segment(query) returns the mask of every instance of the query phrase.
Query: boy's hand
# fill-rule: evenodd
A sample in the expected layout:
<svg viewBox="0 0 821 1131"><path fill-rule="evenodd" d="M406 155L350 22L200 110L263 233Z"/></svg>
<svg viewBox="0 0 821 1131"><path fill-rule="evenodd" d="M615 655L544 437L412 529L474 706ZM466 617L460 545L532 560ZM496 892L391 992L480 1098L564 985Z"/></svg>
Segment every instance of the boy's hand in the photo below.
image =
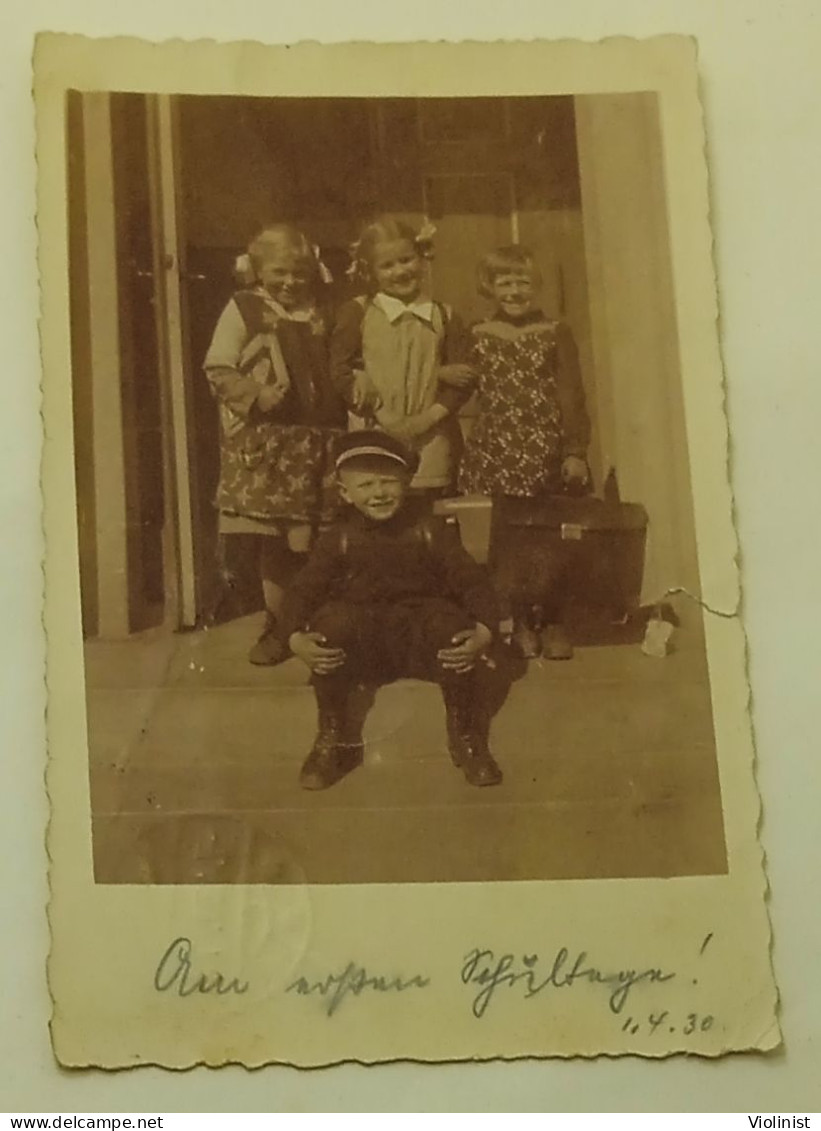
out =
<svg viewBox="0 0 821 1131"><path fill-rule="evenodd" d="M441 649L438 653L438 659L444 669L462 674L472 670L480 654L485 651L491 642L492 636L490 629L478 622L473 629L466 629L456 633L452 639L452 647Z"/></svg>
<svg viewBox="0 0 821 1131"><path fill-rule="evenodd" d="M437 379L447 384L460 388L468 387L475 382L475 372L467 363L452 363L446 365L440 366L436 372Z"/></svg>
<svg viewBox="0 0 821 1131"><path fill-rule="evenodd" d="M264 413L270 412L282 402L287 392L287 387L280 384L270 384L262 387L257 396L257 405L260 411Z"/></svg>
<svg viewBox="0 0 821 1131"><path fill-rule="evenodd" d="M589 470L586 460L578 456L570 455L565 458L562 464L561 473L563 482L567 485L582 486L587 484L589 477Z"/></svg>
<svg viewBox="0 0 821 1131"><path fill-rule="evenodd" d="M289 639L289 645L293 654L303 661L314 674L322 675L334 672L344 664L346 658L344 650L336 648L328 648L326 639L322 634L314 632L294 632Z"/></svg>

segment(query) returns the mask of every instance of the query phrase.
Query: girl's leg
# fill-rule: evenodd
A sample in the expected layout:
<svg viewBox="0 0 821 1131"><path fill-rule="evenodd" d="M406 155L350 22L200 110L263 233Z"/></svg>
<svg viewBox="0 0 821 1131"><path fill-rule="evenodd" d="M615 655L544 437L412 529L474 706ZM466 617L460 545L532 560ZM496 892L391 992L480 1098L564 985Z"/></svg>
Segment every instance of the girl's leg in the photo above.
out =
<svg viewBox="0 0 821 1131"><path fill-rule="evenodd" d="M304 555L296 552L292 549L287 538L278 536L265 536L261 539L260 556L260 572L267 611L276 617L279 613L284 592L302 562Z"/></svg>
<svg viewBox="0 0 821 1131"><path fill-rule="evenodd" d="M526 659L537 658L541 652L541 639L534 623L533 602L528 581L530 570L530 548L527 544L527 534L523 539L520 527L514 527L508 521L509 503L505 496L494 497L488 565L502 609L503 622L510 630L514 644Z"/></svg>
<svg viewBox="0 0 821 1131"><path fill-rule="evenodd" d="M525 659L536 659L542 654L541 619L541 611L539 607L526 600L513 601L513 641Z"/></svg>
<svg viewBox="0 0 821 1131"><path fill-rule="evenodd" d="M262 633L248 655L250 662L260 665L274 665L287 658L287 650L277 631L277 623L285 590L299 565L301 557L290 548L286 537L271 535L261 535L259 550L259 566L266 611L266 617Z"/></svg>
<svg viewBox="0 0 821 1131"><path fill-rule="evenodd" d="M573 648L567 625L567 597L566 568L560 567L551 581L550 586L546 589L540 609L543 634L544 654L547 659L556 660L565 660L573 658Z"/></svg>
<svg viewBox="0 0 821 1131"><path fill-rule="evenodd" d="M516 638L523 653L528 657L541 655L554 660L572 658L572 648L565 624L567 602L566 595L568 573L572 544L561 540L557 531L536 524L520 529L521 544L518 548L522 572L521 603L518 610Z"/></svg>

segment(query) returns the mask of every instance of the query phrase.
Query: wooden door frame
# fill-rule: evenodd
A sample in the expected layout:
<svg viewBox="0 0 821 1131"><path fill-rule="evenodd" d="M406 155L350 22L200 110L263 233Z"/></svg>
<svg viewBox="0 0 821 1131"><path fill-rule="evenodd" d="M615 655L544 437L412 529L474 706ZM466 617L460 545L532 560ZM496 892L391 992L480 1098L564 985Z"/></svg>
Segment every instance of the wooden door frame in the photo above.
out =
<svg viewBox="0 0 821 1131"><path fill-rule="evenodd" d="M91 432L95 565L95 634L108 639L122 639L131 633L130 585L125 445L117 261L117 219L115 207L113 145L110 95L106 92L82 92L83 153L83 204L86 221L86 276L83 281L87 306L88 360L92 411L88 423Z"/></svg>
<svg viewBox="0 0 821 1131"><path fill-rule="evenodd" d="M189 374L184 286L184 254L180 233L179 198L179 138L177 104L173 95L147 95L147 140L152 212L156 314L162 402L164 447L164 489L167 502L163 538L163 548L166 597L164 624L173 629L195 628L200 611L197 562L198 520L195 486L196 466L191 431L193 415Z"/></svg>

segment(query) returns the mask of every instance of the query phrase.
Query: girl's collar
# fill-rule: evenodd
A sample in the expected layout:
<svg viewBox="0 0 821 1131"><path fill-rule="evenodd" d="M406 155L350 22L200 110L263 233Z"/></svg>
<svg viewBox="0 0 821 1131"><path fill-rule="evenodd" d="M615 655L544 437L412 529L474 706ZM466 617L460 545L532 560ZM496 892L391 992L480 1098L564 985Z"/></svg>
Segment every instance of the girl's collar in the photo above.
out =
<svg viewBox="0 0 821 1131"><path fill-rule="evenodd" d="M317 334L324 332L324 320L321 313L314 304L303 308L292 310L287 310L269 294L264 287L259 286L254 290L263 300L267 309L275 322L286 321L305 323L310 326L312 333Z"/></svg>
<svg viewBox="0 0 821 1131"><path fill-rule="evenodd" d="M272 297L264 287L261 286L257 288L257 292L263 299L266 305L281 319L295 321L303 321L308 322L317 316L317 312L316 307L312 304L307 307L291 310L287 310L278 302Z"/></svg>
<svg viewBox="0 0 821 1131"><path fill-rule="evenodd" d="M392 323L406 313L411 313L424 320L430 322L433 318L433 300L422 292L414 299L408 302L380 291L375 294L370 301L379 307Z"/></svg>

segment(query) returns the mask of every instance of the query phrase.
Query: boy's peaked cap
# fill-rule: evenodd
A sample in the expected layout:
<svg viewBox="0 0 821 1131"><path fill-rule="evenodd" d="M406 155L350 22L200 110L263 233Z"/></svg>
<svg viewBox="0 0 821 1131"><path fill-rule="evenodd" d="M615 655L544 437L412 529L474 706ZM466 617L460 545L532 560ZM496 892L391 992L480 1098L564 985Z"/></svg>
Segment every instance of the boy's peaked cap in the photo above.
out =
<svg viewBox="0 0 821 1131"><path fill-rule="evenodd" d="M334 461L337 471L355 460L371 458L382 458L403 466L411 477L417 470L419 463L418 455L392 436L377 430L361 430L345 434L337 441L334 451Z"/></svg>

